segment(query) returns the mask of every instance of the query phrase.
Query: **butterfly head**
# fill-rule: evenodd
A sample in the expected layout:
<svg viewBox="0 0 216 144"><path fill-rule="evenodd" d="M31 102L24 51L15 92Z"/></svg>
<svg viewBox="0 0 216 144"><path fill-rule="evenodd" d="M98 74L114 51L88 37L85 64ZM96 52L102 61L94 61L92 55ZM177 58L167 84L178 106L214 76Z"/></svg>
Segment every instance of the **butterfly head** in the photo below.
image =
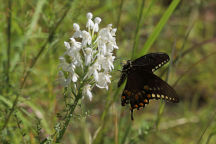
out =
<svg viewBox="0 0 216 144"><path fill-rule="evenodd" d="M122 72L126 72L130 70L132 66L132 64L131 60L128 60L123 63L124 64L123 67Z"/></svg>
<svg viewBox="0 0 216 144"><path fill-rule="evenodd" d="M131 69L132 67L132 61L130 60L126 60L128 61L124 61L122 62L123 66L122 70L120 71L122 72L121 75L120 79L118 83L118 87L120 87L125 80L127 76L127 75Z"/></svg>

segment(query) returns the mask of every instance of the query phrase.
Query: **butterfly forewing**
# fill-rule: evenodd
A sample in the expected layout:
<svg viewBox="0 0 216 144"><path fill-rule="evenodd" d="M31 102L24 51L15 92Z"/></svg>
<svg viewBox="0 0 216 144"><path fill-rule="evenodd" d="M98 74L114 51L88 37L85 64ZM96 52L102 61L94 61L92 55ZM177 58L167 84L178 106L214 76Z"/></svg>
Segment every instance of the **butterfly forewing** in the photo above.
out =
<svg viewBox="0 0 216 144"><path fill-rule="evenodd" d="M143 56L133 61L132 62L132 67L137 67L137 69L142 69L148 71L154 71L158 69L169 61L169 59L170 59L168 55L164 53L150 53L148 54Z"/></svg>

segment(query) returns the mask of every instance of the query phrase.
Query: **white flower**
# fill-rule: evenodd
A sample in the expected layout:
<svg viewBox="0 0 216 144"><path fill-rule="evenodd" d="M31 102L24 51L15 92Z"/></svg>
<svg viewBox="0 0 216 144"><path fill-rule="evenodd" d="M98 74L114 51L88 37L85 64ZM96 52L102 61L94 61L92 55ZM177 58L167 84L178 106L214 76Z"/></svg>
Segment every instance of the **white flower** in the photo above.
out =
<svg viewBox="0 0 216 144"><path fill-rule="evenodd" d="M105 55L107 51L107 47L106 47L106 44L103 42L99 40L99 43L98 43L98 49L100 53L101 54ZM101 43L100 42L101 42ZM99 43L100 43L100 44Z"/></svg>
<svg viewBox="0 0 216 144"><path fill-rule="evenodd" d="M64 87L68 87L69 83L70 85L70 80L65 78L64 73L61 71L59 71L58 78L58 80L61 86L62 85Z"/></svg>
<svg viewBox="0 0 216 144"><path fill-rule="evenodd" d="M115 43L115 37L113 37L110 30L111 30L111 26L110 28L109 24L106 28L102 28L99 32L99 38L97 42L98 44L98 46L100 46L109 42Z"/></svg>
<svg viewBox="0 0 216 144"><path fill-rule="evenodd" d="M74 22L73 27L75 31L74 35L73 33L73 38L81 38L82 35L80 34L82 33L78 24L76 22L75 24Z"/></svg>
<svg viewBox="0 0 216 144"><path fill-rule="evenodd" d="M80 66L82 65L82 60L80 55L81 43L76 41L74 38L70 38L71 42L71 46L70 49L66 49L68 50L64 53L69 56L70 56L71 60L72 60L73 64Z"/></svg>
<svg viewBox="0 0 216 144"><path fill-rule="evenodd" d="M107 71L112 71L113 68L114 70L113 60L114 62L115 56L112 56L112 53L108 53L104 56L105 55L98 55L98 62L104 70L104 71L109 72Z"/></svg>
<svg viewBox="0 0 216 144"><path fill-rule="evenodd" d="M75 64L71 63L68 65L67 71L66 69L65 71L72 73L74 73L76 67Z"/></svg>
<svg viewBox="0 0 216 144"><path fill-rule="evenodd" d="M64 71L70 72L69 73L69 79L70 77L73 82L77 82L79 76L76 74L75 69L76 68L75 64L71 63L70 65L69 63L68 69Z"/></svg>
<svg viewBox="0 0 216 144"><path fill-rule="evenodd" d="M85 49L85 65L87 66L91 63L92 55L92 49L88 47L88 48Z"/></svg>
<svg viewBox="0 0 216 144"><path fill-rule="evenodd" d="M72 75L72 78L71 78L73 82L77 82L79 76L74 72Z"/></svg>
<svg viewBox="0 0 216 144"><path fill-rule="evenodd" d="M71 48L69 42L64 42L64 44L67 50L69 50Z"/></svg>
<svg viewBox="0 0 216 144"><path fill-rule="evenodd" d="M91 89L94 87L89 84L96 84L96 86L100 88L104 88L108 89L108 84L111 83L111 75L109 74L114 68L113 62L115 58L113 55L113 50L118 48L116 41L116 37L115 39L117 28L112 28L112 24L107 25L105 28L99 29L99 25L101 22L101 18L97 17L93 20L93 13L87 13L87 22L86 24L87 30L80 30L80 26L76 23L72 24L75 32L70 39L70 42L64 42L66 50L63 56L59 58L60 62L59 67L60 68L59 75L59 79L61 84L65 87L73 87L74 91L83 90L78 92L81 92L83 96L88 96L91 101L92 97ZM80 84L80 83L84 82L81 86ZM79 81L79 83L75 83Z"/></svg>
<svg viewBox="0 0 216 144"><path fill-rule="evenodd" d="M75 24L74 22L73 27L75 31L79 31L80 30L80 26L76 23Z"/></svg>
<svg viewBox="0 0 216 144"><path fill-rule="evenodd" d="M98 32L99 28L99 25L101 21L101 18L97 17L96 17L94 21L95 21L94 28L93 27L94 32Z"/></svg>
<svg viewBox="0 0 216 144"><path fill-rule="evenodd" d="M86 26L88 29L93 29L94 27L94 22L92 21L93 15L93 14L89 12L88 14L87 12L87 20L88 18Z"/></svg>
<svg viewBox="0 0 216 144"><path fill-rule="evenodd" d="M68 68L69 64L66 62L64 57L59 57L60 62L59 67L62 68L63 71L66 71Z"/></svg>
<svg viewBox="0 0 216 144"><path fill-rule="evenodd" d="M114 50L112 49L118 49L118 46L115 44L117 43L109 42L106 44L107 52L110 53Z"/></svg>
<svg viewBox="0 0 216 144"><path fill-rule="evenodd" d="M105 71L106 71L110 70L111 72L113 68L114 70L113 60L114 62L115 56L112 56L112 53L108 53L108 55L106 57L106 64L105 62L106 66L104 66L105 68L104 67Z"/></svg>
<svg viewBox="0 0 216 144"><path fill-rule="evenodd" d="M80 50L81 46L81 43L76 41L74 38L70 38L71 42L71 46L73 49L73 47L78 50Z"/></svg>
<svg viewBox="0 0 216 144"><path fill-rule="evenodd" d="M90 45L92 41L92 37L91 37L90 33L84 30L82 32L82 44L84 48L87 44Z"/></svg>
<svg viewBox="0 0 216 144"><path fill-rule="evenodd" d="M102 88L106 88L108 91L108 83L111 83L110 78L112 77L110 75L102 72L100 72L98 76L99 76L99 78L96 84L97 87Z"/></svg>
<svg viewBox="0 0 216 144"><path fill-rule="evenodd" d="M92 76L93 74L95 81L98 81L98 72L100 69L100 64L99 66L98 62L96 62L90 67L89 67L88 71L85 77L85 78L88 77L88 78Z"/></svg>
<svg viewBox="0 0 216 144"><path fill-rule="evenodd" d="M81 43L76 41L74 38L70 38L71 46L68 42L64 42L65 45L67 49L68 50L64 53L67 55L71 57L72 62L76 65L81 65L82 61L81 59L80 52L79 52L81 48Z"/></svg>
<svg viewBox="0 0 216 144"><path fill-rule="evenodd" d="M93 18L93 14L90 12L89 12L86 14L87 18L88 19L92 19Z"/></svg>
<svg viewBox="0 0 216 144"><path fill-rule="evenodd" d="M91 86L92 85L88 84L83 87L82 95L84 96L88 96L91 102L92 99Z"/></svg>
<svg viewBox="0 0 216 144"><path fill-rule="evenodd" d="M113 28L111 31L111 35L113 36L117 36L115 34L117 30L117 28Z"/></svg>

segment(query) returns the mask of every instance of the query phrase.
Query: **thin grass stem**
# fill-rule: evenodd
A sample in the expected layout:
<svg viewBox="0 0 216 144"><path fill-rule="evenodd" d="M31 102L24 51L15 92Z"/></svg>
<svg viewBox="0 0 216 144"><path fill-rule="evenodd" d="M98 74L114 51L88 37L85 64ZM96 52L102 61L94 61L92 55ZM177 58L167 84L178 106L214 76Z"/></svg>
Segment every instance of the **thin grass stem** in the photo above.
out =
<svg viewBox="0 0 216 144"><path fill-rule="evenodd" d="M197 142L197 144L199 144L201 141L203 137L203 136L212 123L214 120L216 116L216 110L211 117L210 116L208 123L207 121L207 125L203 131Z"/></svg>
<svg viewBox="0 0 216 144"><path fill-rule="evenodd" d="M8 92L10 85L10 63L11 55L10 57L11 53L11 25L12 9L12 0L8 0L8 8L7 23L7 45L8 43L7 48L7 59L6 74L6 86L7 92Z"/></svg>
<svg viewBox="0 0 216 144"><path fill-rule="evenodd" d="M143 47L138 56L139 57L146 53L151 47L159 35L161 31L174 11L175 9L178 5L180 1L181 0L173 0L172 2L164 13L162 17L156 26L154 30L145 43Z"/></svg>
<svg viewBox="0 0 216 144"><path fill-rule="evenodd" d="M203 62L212 56L216 54L216 50L215 52L213 52L210 54L206 56L205 56L201 59L192 65L178 78L173 85L173 87L177 87L176 86L182 78L192 70L193 70L194 67Z"/></svg>
<svg viewBox="0 0 216 144"><path fill-rule="evenodd" d="M133 46L131 59L134 59L135 58L135 54L137 50L138 41L139 35L139 31L141 26L141 22L143 14L145 1L146 0L142 0L141 6L139 10L139 13L137 21L136 28L134 36L134 39Z"/></svg>
<svg viewBox="0 0 216 144"><path fill-rule="evenodd" d="M181 55L177 55L175 59L173 61L173 65L176 65L177 63L178 60L179 62L179 59L184 57L185 56L189 54L193 51L197 49L202 48L202 46L203 46L210 43L215 43L216 41L216 37L212 38L208 40L205 40L199 43L193 45L193 46L181 53ZM167 70L169 68L164 69L164 70L161 74L161 76L163 76Z"/></svg>

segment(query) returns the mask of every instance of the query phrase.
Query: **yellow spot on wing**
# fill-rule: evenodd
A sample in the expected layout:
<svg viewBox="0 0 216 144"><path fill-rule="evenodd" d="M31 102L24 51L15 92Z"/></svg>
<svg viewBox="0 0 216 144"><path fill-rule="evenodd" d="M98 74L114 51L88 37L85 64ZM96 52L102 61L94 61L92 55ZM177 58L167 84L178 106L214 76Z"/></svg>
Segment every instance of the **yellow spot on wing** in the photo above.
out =
<svg viewBox="0 0 216 144"><path fill-rule="evenodd" d="M160 98L160 96L161 95L157 94L157 98Z"/></svg>
<svg viewBox="0 0 216 144"><path fill-rule="evenodd" d="M148 103L148 100L146 99L144 99L144 103Z"/></svg>
<svg viewBox="0 0 216 144"><path fill-rule="evenodd" d="M139 103L140 106L144 106L144 104L143 103Z"/></svg>
<svg viewBox="0 0 216 144"><path fill-rule="evenodd" d="M155 98L155 94L152 94L152 97Z"/></svg>

